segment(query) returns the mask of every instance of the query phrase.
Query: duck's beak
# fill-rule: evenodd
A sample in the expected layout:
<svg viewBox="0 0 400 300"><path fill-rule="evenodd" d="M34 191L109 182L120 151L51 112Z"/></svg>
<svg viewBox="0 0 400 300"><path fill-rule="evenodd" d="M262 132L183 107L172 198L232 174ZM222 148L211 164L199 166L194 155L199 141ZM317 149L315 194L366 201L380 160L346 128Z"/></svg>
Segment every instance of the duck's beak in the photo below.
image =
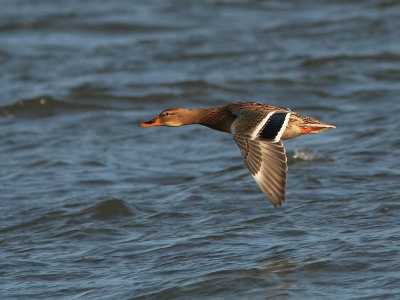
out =
<svg viewBox="0 0 400 300"><path fill-rule="evenodd" d="M158 126L162 126L163 124L158 116L157 117L149 121L141 123L139 126L140 127L147 127Z"/></svg>

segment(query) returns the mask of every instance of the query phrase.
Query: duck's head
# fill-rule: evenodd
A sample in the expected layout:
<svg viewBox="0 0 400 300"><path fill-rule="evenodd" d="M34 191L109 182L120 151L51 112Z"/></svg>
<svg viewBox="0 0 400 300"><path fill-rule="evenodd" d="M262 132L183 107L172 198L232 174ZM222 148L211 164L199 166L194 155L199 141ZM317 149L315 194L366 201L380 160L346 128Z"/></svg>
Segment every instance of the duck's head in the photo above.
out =
<svg viewBox="0 0 400 300"><path fill-rule="evenodd" d="M194 123L190 120L191 116L191 109L181 108L170 108L163 111L155 118L149 121L141 123L139 126L141 127L164 126L169 126L173 127L186 125Z"/></svg>

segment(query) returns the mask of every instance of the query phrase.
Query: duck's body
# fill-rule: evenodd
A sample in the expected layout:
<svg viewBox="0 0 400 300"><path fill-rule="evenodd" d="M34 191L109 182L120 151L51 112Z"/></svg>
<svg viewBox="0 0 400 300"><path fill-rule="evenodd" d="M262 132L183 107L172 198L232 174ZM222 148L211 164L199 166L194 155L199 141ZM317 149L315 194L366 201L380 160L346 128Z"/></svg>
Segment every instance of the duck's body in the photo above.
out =
<svg viewBox="0 0 400 300"><path fill-rule="evenodd" d="M288 109L252 102L238 102L215 108L197 108L193 109L179 108L166 109L155 118L147 122L141 123L140 127L163 126L181 126L195 124L203 125L216 130L232 134L241 151L243 158L253 177L261 189L267 196L275 207L280 206L285 200L287 161L286 154L281 140L294 138L304 134L319 133L336 127L332 125L325 124L315 119L299 115Z"/></svg>

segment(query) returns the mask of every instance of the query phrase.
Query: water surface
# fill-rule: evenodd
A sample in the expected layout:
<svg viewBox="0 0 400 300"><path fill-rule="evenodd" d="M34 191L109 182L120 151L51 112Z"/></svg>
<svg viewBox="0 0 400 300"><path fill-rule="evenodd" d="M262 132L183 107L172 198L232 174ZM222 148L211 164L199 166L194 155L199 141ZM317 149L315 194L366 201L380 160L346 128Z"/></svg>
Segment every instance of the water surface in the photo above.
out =
<svg viewBox="0 0 400 300"><path fill-rule="evenodd" d="M0 127L0 189L1 193L0 240L1 299L398 299L400 292L399 220L400 138L398 134L400 107L400 1L325 1L317 3L310 1L123 1L4 1L0 13ZM231 136L199 126L176 128L138 128L140 122L149 120L168 107L213 107L238 101L255 101L285 107L339 127L334 130L285 142L289 158L287 201L281 209L274 209L251 177Z"/></svg>

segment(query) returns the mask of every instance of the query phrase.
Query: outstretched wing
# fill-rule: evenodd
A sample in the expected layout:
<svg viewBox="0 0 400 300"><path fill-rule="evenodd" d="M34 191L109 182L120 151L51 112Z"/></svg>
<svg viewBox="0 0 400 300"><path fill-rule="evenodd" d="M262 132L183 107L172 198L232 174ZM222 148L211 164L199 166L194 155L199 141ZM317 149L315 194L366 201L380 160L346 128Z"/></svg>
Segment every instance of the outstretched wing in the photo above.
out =
<svg viewBox="0 0 400 300"><path fill-rule="evenodd" d="M242 111L237 114L237 119L232 123L231 130L235 140L241 150L242 156L253 177L263 192L270 200L275 207L280 207L285 200L285 195L287 175L287 159L284 147L280 139L288 123L291 112L287 111L283 112L271 111Z"/></svg>
<svg viewBox="0 0 400 300"><path fill-rule="evenodd" d="M287 159L285 150L283 146L282 141L274 142L259 139L253 140L240 136L233 136L240 149L244 160L253 177L263 192L270 200L275 207L280 207L285 200L285 195L287 175Z"/></svg>

